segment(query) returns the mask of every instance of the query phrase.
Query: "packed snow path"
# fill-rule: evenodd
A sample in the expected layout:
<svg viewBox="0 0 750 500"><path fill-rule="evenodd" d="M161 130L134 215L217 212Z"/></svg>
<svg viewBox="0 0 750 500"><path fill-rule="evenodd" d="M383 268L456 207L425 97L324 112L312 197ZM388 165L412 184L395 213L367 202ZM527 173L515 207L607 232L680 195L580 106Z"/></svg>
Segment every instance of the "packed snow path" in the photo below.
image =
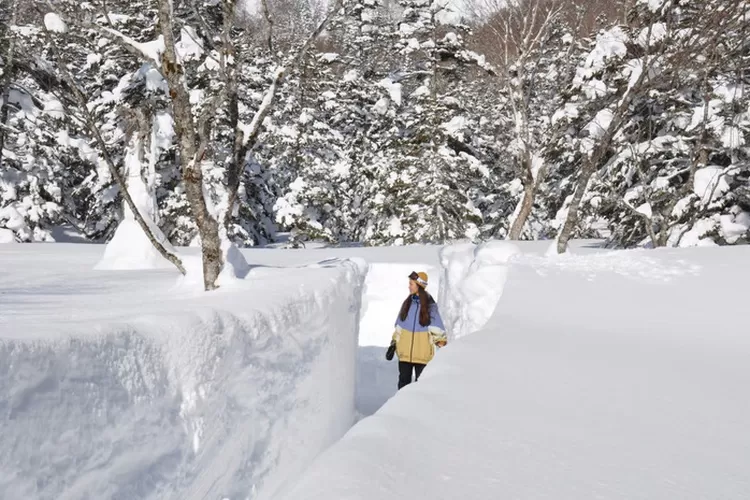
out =
<svg viewBox="0 0 750 500"><path fill-rule="evenodd" d="M358 413L361 417L373 414L391 397L396 393L398 375L397 360L386 361L385 352L391 340L395 319L403 301L408 294L408 275L414 270L425 270L429 275L429 290L437 299L440 287L440 274L438 269L429 264L423 263L404 264L373 262L369 264L363 293L362 310L359 337L359 348L357 358L357 385L356 400Z"/></svg>

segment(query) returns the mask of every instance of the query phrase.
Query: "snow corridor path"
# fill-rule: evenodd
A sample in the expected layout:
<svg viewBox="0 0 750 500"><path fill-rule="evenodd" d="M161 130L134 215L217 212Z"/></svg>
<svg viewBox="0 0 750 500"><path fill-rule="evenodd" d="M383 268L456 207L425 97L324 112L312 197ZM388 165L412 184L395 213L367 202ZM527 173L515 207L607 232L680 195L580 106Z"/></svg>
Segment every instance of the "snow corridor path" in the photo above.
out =
<svg viewBox="0 0 750 500"><path fill-rule="evenodd" d="M370 263L363 294L358 353L357 358L356 405L358 420L373 414L391 397L396 394L398 374L397 360L387 361L385 355L393 330L393 324L401 304L408 293L407 286L407 276L414 270L425 270L429 275L429 283L428 291L438 300L440 271L431 265L423 264Z"/></svg>

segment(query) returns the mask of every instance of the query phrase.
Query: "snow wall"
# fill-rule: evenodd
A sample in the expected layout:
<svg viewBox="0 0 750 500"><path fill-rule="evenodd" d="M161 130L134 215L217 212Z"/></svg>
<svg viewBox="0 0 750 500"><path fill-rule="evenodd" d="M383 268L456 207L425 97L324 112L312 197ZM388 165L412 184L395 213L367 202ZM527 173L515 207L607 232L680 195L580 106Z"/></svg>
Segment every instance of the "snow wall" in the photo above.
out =
<svg viewBox="0 0 750 500"><path fill-rule="evenodd" d="M22 289L4 291L19 297L0 333L0 498L69 499L261 499L270 497L284 480L301 472L319 452L340 438L353 425L357 342L361 289L366 269L363 263L336 259L310 267L290 269L256 268L239 288L191 297L166 295L158 307L145 303L109 323L96 316L109 299L112 309L123 308L120 297L67 298L65 287L58 297L52 284L47 286L40 301L63 317L66 306L95 318L78 324L61 319L59 325L28 322L28 329L20 318L37 316L39 301L23 308L29 296ZM120 274L107 274L115 291ZM80 308L92 302L87 312Z"/></svg>
<svg viewBox="0 0 750 500"><path fill-rule="evenodd" d="M441 273L440 280L442 286L440 290L439 301L442 316L450 339L459 338L481 329L491 317L502 295L512 257L521 253L519 247L505 241L492 241L478 245L468 243L446 246L440 252Z"/></svg>

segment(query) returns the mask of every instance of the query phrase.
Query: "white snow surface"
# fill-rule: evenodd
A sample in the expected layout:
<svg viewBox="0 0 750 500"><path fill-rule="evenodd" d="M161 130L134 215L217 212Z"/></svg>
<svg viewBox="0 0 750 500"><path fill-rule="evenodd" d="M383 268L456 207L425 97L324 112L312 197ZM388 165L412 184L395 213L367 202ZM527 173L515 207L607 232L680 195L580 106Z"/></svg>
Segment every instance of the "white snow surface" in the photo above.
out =
<svg viewBox="0 0 750 500"><path fill-rule="evenodd" d="M59 15L53 12L45 13L44 22L46 29L52 32L60 33L64 33L67 31L67 27L65 23Z"/></svg>
<svg viewBox="0 0 750 500"><path fill-rule="evenodd" d="M92 271L104 248L99 245L48 244L44 245L4 245L0 253L0 499L124 499L267 498L284 480L299 473L320 451L342 436L354 421L357 337L363 269L362 262L336 259L286 269L258 266L245 279L210 294L175 287L176 271Z"/></svg>
<svg viewBox="0 0 750 500"><path fill-rule="evenodd" d="M444 284L440 294L439 307L450 339L459 338L474 332L484 326L494 311L502 294L504 283L506 279L510 259L521 250L515 245L507 242L494 241L481 244L465 243L444 247L440 254L442 271L441 280Z"/></svg>
<svg viewBox="0 0 750 500"><path fill-rule="evenodd" d="M15 237L13 231L9 229L4 228L0 228L0 244L9 243L15 243Z"/></svg>
<svg viewBox="0 0 750 500"><path fill-rule="evenodd" d="M513 257L498 307L482 330L450 343L426 369L419 381L401 390L375 414L358 422L340 441L323 453L296 483L283 490L274 500L487 499L520 498L528 500L636 499L679 498L685 500L712 498L739 500L750 497L747 469L750 457L750 435L746 432L750 403L746 395L750 377L750 338L746 326L746 297L740 285L750 279L748 247L571 253L557 258L523 255Z"/></svg>
<svg viewBox="0 0 750 500"><path fill-rule="evenodd" d="M480 245L325 248L310 250L243 249L242 254L253 266L246 277L209 294L178 286L175 269L94 272L103 245L0 245L0 498L71 499L175 499L268 500L518 498L538 500L697 498L747 499L750 495L746 466L750 452L750 400L744 396L750 379L750 338L745 327L746 297L740 285L749 279L747 247L606 252L593 241L576 241L566 255L546 254L550 242L492 242ZM397 363L383 359L398 308L406 295L407 274L413 270L429 272L431 293L437 298L451 338L417 382L396 393ZM748 224L746 213L737 211L731 224ZM198 261L195 249L180 249L180 253Z"/></svg>

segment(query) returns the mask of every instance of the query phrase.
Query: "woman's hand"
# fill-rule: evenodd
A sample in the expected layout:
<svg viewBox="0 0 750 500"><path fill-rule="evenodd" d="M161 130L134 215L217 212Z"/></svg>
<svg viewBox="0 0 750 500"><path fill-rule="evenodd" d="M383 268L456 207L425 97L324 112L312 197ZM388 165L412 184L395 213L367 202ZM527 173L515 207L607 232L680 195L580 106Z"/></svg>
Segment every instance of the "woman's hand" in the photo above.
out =
<svg viewBox="0 0 750 500"><path fill-rule="evenodd" d="M394 356L396 348L396 343L394 340L390 345L387 351L385 356L388 361L392 360Z"/></svg>

